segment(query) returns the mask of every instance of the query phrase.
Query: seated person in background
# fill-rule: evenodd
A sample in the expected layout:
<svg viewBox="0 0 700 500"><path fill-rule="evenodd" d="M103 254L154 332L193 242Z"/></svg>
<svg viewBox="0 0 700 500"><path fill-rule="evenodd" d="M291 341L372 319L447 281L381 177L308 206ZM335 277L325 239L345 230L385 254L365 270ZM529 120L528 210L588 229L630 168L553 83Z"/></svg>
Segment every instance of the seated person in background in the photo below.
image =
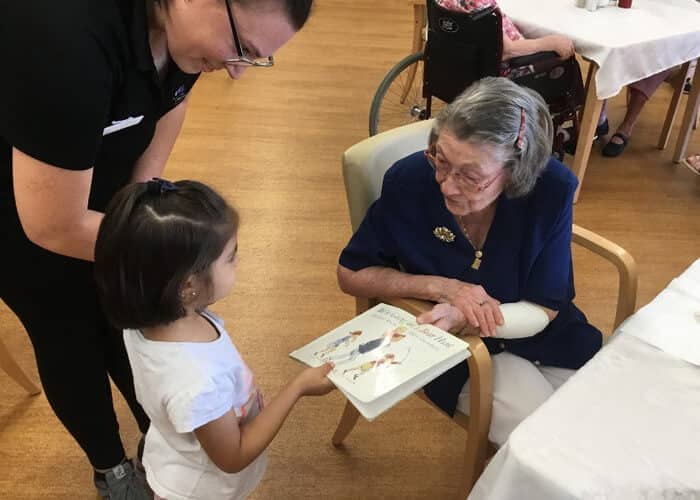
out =
<svg viewBox="0 0 700 500"><path fill-rule="evenodd" d="M639 115L648 100L673 70L669 69L633 83L629 85L630 95L626 113L621 124L603 149L603 156L614 157L619 156L624 150L628 143ZM506 60L516 57L547 51L554 51L564 60L574 55L574 45L570 39L561 35L550 35L539 38L526 39L508 16L502 12L503 44L502 60ZM451 11L468 13L493 6L498 6L496 0L435 0L438 5ZM606 114L606 104L604 103L595 133L594 140L609 133L609 125ZM574 155L576 142L575 137L568 144L566 151Z"/></svg>
<svg viewBox="0 0 700 500"><path fill-rule="evenodd" d="M623 120L611 138L602 151L603 155L609 157L617 157L623 152L630 139L632 131L641 112L644 106L664 80L670 75L673 69L668 69L628 85L629 95L626 112ZM609 126L606 114L607 99L602 108L595 136L606 135L609 130Z"/></svg>
<svg viewBox="0 0 700 500"><path fill-rule="evenodd" d="M475 83L441 112L434 124L427 151L414 153L397 162L385 175L381 196L369 209L361 225L340 256L337 274L342 291L357 297L408 297L436 302L432 310L420 316L418 320L454 332L478 332L493 355L493 413L489 439L500 446L516 426L601 348L602 335L575 305L571 250L573 198L578 179L562 163L550 157L553 125L546 104L537 93L503 78L486 78ZM450 415L457 409L468 414L466 361L425 386L426 395Z"/></svg>
<svg viewBox="0 0 700 500"><path fill-rule="evenodd" d="M539 38L526 39L506 14L502 13L503 48L502 59L506 60L516 57L528 55L546 51L554 51L563 59L567 59L574 54L573 42L565 36L557 35L550 35ZM468 13L497 5L496 0L435 0L440 7L451 11Z"/></svg>

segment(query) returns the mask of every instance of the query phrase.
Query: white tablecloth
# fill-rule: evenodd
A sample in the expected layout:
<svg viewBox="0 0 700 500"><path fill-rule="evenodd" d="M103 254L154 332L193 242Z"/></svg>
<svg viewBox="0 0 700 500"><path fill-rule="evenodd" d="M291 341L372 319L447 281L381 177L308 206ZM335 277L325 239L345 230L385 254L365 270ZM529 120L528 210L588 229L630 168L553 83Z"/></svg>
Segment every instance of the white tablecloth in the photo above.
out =
<svg viewBox="0 0 700 500"><path fill-rule="evenodd" d="M575 6L575 0L499 0L500 7L528 37L539 37L550 34L562 34L572 39L579 54L595 62L600 67L596 75L597 95L600 100L616 95L625 85L693 59L700 57L700 4L694 0L633 0L631 9L622 9L615 6L604 7L593 12Z"/></svg>
<svg viewBox="0 0 700 500"><path fill-rule="evenodd" d="M621 333L628 333L666 352L691 363L700 366L700 258L679 277L674 279L651 303L641 309L621 325L619 329Z"/></svg>
<svg viewBox="0 0 700 500"><path fill-rule="evenodd" d="M689 363L638 338L633 331L640 317L633 315L597 355L582 368L542 406L518 426L494 457L473 489L469 500L535 499L540 500L585 499L609 500L642 499L700 499L700 366ZM673 324L674 311L666 309L661 302L654 301L645 309L667 324ZM700 300L700 282L694 287L686 288L695 300ZM700 270L700 261L680 278L688 278L690 270Z"/></svg>

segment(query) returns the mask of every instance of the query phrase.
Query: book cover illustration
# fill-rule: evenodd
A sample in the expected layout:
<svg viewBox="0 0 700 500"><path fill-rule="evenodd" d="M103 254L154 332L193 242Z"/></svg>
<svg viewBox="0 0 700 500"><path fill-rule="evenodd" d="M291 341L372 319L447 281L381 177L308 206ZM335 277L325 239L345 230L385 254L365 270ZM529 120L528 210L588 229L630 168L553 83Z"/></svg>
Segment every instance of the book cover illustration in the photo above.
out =
<svg viewBox="0 0 700 500"><path fill-rule="evenodd" d="M398 387L461 353L466 357L467 346L464 342L433 326L417 324L414 316L398 308L384 304L380 304L290 354L294 358L311 366L318 366L325 362L331 361L336 365L329 375L330 380L345 393L362 402L370 402L390 392ZM446 369L441 367L440 373Z"/></svg>

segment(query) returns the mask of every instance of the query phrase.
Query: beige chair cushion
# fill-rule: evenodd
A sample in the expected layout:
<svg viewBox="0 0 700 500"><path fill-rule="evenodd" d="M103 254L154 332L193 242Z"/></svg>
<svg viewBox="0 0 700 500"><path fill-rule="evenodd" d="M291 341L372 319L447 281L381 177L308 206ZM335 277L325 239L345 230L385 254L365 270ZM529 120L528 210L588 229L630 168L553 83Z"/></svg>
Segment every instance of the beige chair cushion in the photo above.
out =
<svg viewBox="0 0 700 500"><path fill-rule="evenodd" d="M370 204L379 197L385 172L398 160L408 155L427 148L428 138L434 120L431 119L396 128L371 137L356 144L345 151L342 158L344 179L348 201L353 231L357 230Z"/></svg>

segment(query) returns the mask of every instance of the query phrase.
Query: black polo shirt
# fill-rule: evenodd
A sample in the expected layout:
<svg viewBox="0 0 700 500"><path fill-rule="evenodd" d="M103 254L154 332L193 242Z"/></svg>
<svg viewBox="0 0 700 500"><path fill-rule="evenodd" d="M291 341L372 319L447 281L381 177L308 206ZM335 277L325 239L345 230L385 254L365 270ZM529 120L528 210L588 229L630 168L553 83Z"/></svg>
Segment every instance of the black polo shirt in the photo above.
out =
<svg viewBox="0 0 700 500"><path fill-rule="evenodd" d="M102 212L113 194L129 181L135 162L151 142L157 121L185 98L199 75L184 74L171 60L162 81L158 77L151 55L148 38L147 3L154 0L42 0L22 1L0 0L0 59L3 69L0 79L0 225L18 224L12 190L11 148L14 147L39 160L64 169L79 170L94 168L89 207Z"/></svg>

